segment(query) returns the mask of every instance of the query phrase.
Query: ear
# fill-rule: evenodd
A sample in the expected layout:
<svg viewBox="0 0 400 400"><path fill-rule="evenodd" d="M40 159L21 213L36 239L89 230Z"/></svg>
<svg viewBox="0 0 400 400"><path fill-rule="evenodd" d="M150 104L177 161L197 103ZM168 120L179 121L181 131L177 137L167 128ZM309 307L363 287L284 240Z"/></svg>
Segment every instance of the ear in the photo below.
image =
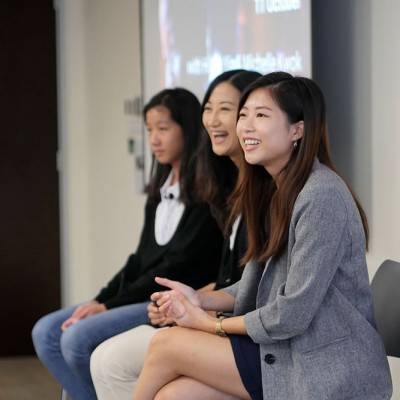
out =
<svg viewBox="0 0 400 400"><path fill-rule="evenodd" d="M304 129L304 121L301 120L296 123L292 125L293 129L293 140L297 140L302 138L303 137Z"/></svg>

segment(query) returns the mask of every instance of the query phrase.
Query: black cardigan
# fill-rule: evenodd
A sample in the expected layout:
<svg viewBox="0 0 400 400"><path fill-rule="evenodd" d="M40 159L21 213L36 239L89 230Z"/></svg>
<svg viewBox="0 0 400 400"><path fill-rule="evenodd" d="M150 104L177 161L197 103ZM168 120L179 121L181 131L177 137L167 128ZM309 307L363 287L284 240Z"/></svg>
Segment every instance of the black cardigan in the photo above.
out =
<svg viewBox="0 0 400 400"><path fill-rule="evenodd" d="M215 281L218 272L221 255L223 238L215 220L212 216L208 205L203 203L186 206L176 231L170 241L165 245L160 246L156 243L154 228L156 211L158 203L147 203L145 211L145 221L138 248L135 254L130 255L125 265L101 291L95 298L99 303L103 303L108 309L129 304L137 303L149 300L150 295L157 291L167 289L155 283L154 278L158 276L180 281L196 289Z"/></svg>

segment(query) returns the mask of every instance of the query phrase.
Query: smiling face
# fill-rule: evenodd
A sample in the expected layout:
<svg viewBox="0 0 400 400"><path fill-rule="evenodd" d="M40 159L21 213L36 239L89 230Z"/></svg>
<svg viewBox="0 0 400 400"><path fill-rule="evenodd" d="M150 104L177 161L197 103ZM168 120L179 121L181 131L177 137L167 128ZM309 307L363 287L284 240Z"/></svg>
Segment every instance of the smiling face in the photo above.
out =
<svg viewBox="0 0 400 400"><path fill-rule="evenodd" d="M222 82L215 87L204 107L202 118L203 123L210 137L212 145L213 152L220 156L229 156L236 165L241 151L236 132L236 120L240 95L240 91L228 82Z"/></svg>
<svg viewBox="0 0 400 400"><path fill-rule="evenodd" d="M146 123L146 128L148 132L148 138L152 153L160 164L167 164L171 165L175 173L175 177L179 174L179 170L182 158L184 147L184 140L181 126L172 119L169 109L164 106L160 105L148 110L145 117Z"/></svg>
<svg viewBox="0 0 400 400"><path fill-rule="evenodd" d="M237 127L237 133L241 145L244 151L246 161L251 164L256 165L262 165L270 174L275 179L286 165L294 148L295 141L301 138L303 133L303 122L300 121L294 124L289 123L287 116L279 107L273 99L266 88L260 88L255 90L251 93L240 111Z"/></svg>

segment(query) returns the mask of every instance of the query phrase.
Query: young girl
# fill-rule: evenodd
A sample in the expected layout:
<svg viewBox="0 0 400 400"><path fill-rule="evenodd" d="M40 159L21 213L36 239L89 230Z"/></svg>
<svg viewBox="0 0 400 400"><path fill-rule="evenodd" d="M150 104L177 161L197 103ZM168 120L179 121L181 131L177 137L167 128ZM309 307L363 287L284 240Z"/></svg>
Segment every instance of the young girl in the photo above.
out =
<svg viewBox="0 0 400 400"><path fill-rule="evenodd" d="M202 120L209 137L205 143L207 149L203 154L212 153L217 156L210 157L213 161L213 167L204 169L199 176L203 181L202 186L206 192L212 192L215 185L210 186L210 182L217 179L225 189L225 197L221 199L221 209L233 190L232 182L236 182L238 169L243 162L243 152L239 144L236 133L236 121L240 96L245 87L259 77L259 73L242 70L235 70L222 73L210 84L205 95L202 107ZM148 344L157 331L156 327L148 325L143 325L111 338L104 342L96 348L91 357L91 372L98 400L130 400L141 369ZM234 221L232 229L226 229L228 234L224 243L219 275L216 282L201 290L215 290L232 284L239 280L243 270L243 266L240 261L247 247L247 237L244 220L239 217ZM164 326L169 322L163 315L159 313L157 307L149 305L150 316L154 324ZM221 224L228 226L226 213L222 213ZM210 167L210 164L201 163L202 166Z"/></svg>
<svg viewBox="0 0 400 400"><path fill-rule="evenodd" d="M277 83L272 74L262 77L250 86L241 99L237 133L248 163L239 179L234 210L245 210L248 232L248 249L244 258L247 262L240 282L217 292L197 293L186 286L166 279L156 278L157 282L174 290L156 295L157 302L179 326L159 332L153 339L132 399L156 400L194 398L192 394L201 389L204 399L267 399L303 400L338 399L367 400L390 399L392 391L390 373L383 345L375 326L365 255L368 237L368 229L364 211L350 189L334 170L329 151L324 98L318 86L308 78L282 76ZM211 309L234 310L235 317L217 320L202 310Z"/></svg>
<svg viewBox="0 0 400 400"><path fill-rule="evenodd" d="M198 288L215 280L218 272L223 237L201 188L196 183L199 158L193 157L201 142L200 103L192 93L182 88L164 90L153 97L145 107L143 113L148 133L148 139L154 158L153 169L145 212L145 221L138 247L135 253L129 256L126 264L92 301L79 306L68 307L45 316L37 322L33 330L33 340L38 356L74 400L97 399L90 374L90 357L93 350L106 339L149 321L147 314L147 306L150 296L158 287L153 278L160 274L174 277Z"/></svg>

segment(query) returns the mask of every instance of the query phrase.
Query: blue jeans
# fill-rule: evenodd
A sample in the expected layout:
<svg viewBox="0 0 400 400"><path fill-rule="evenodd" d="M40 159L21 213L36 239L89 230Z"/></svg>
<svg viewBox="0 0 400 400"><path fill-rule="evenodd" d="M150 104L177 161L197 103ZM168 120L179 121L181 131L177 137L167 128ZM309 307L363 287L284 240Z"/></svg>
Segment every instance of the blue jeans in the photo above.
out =
<svg viewBox="0 0 400 400"><path fill-rule="evenodd" d="M77 306L68 307L49 314L41 318L35 325L32 332L32 338L37 355L42 362L74 400L97 400L90 373L90 358L94 349L106 339L148 322L147 308L148 302L144 302L115 308L90 316L71 325L62 333L61 328L62 323L69 318Z"/></svg>

